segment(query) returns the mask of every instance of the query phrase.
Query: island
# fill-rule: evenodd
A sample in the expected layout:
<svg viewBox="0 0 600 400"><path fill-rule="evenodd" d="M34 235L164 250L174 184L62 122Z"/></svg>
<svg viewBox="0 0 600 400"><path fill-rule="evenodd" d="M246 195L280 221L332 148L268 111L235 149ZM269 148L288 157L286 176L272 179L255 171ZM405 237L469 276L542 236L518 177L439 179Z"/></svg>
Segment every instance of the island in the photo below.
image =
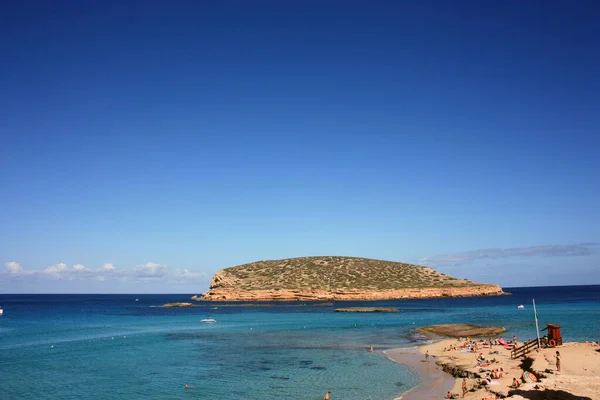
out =
<svg viewBox="0 0 600 400"><path fill-rule="evenodd" d="M478 283L446 275L428 267L399 262L353 257L329 256L314 256L276 260L260 261L224 269L216 272L211 282L209 290L201 295L191 298L198 301L321 301L344 300L385 300L446 297L463 297L501 295L507 294L498 285Z"/></svg>

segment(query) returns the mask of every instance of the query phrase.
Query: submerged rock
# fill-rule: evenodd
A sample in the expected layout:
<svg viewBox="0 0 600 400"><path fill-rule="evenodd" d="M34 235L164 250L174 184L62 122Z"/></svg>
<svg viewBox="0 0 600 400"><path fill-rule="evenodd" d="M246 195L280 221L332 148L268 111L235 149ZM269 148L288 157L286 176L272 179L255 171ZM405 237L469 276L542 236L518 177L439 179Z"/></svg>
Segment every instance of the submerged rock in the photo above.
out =
<svg viewBox="0 0 600 400"><path fill-rule="evenodd" d="M162 306L163 307L167 308L172 307L191 307L195 306L194 304L185 302L177 302L173 303L167 303Z"/></svg>
<svg viewBox="0 0 600 400"><path fill-rule="evenodd" d="M350 307L346 308L337 308L333 311L338 312L356 312L360 313L371 312L398 312L397 308L372 307L371 307Z"/></svg>
<svg viewBox="0 0 600 400"><path fill-rule="evenodd" d="M439 325L434 325L417 328L418 331L424 334L434 334L453 337L478 337L483 336L487 337L491 336L495 336L506 331L505 327L499 326L485 326L470 324L441 324Z"/></svg>

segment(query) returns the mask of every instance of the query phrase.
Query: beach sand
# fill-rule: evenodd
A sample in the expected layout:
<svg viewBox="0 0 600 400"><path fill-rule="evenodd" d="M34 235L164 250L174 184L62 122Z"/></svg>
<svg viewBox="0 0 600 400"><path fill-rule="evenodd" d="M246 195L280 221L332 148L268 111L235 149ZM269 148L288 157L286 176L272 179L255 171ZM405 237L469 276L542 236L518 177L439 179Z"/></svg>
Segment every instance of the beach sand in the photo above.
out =
<svg viewBox="0 0 600 400"><path fill-rule="evenodd" d="M419 348L414 347L412 348L402 348L387 350L383 353L393 361L407 366L419 376L421 381L417 387L399 397L403 400L438 400L444 397L448 391L452 389L454 382L453 377L443 371L441 367L433 362L431 358L429 362L425 362L425 359Z"/></svg>
<svg viewBox="0 0 600 400"><path fill-rule="evenodd" d="M454 378L448 373L442 373L442 367L456 376L470 374L467 383L469 391L464 398L468 400L494 399L508 397L514 399L547 400L600 400L600 348L597 344L575 343L568 343L555 348L541 349L527 354L533 360L531 370L544 375L537 384L523 383L522 377L523 371L521 365L523 359L510 359L510 349L501 346L485 347L474 353L464 352L460 350L447 350L451 345L458 346L463 344L455 339L448 339L412 349L395 349L384 352L392 360L406 365L421 375L422 385L403 395L402 400L431 399L444 399L448 391L461 395L462 378ZM497 360L485 369L501 368L506 372L501 379L492 379L492 384L480 388L479 382L485 375L485 371L481 372L476 360L480 352L487 359ZM561 372L556 371L554 354L558 350L562 355ZM518 389L510 388L514 377L522 384ZM430 355L429 362L424 362L424 354L427 350ZM490 355L490 351L499 352Z"/></svg>

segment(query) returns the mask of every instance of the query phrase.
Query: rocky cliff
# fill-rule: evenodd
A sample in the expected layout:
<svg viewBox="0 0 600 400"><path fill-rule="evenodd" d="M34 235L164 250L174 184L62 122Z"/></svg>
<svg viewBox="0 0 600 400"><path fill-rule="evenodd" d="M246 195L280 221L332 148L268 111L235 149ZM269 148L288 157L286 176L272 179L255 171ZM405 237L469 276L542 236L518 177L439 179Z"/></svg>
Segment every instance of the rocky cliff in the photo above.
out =
<svg viewBox="0 0 600 400"><path fill-rule="evenodd" d="M199 296L194 296L194 300L231 301L273 301L373 300L420 298L482 296L505 294L499 286L491 284L480 284L446 275L427 267L404 263L351 257L307 257L279 260L261 261L220 270L214 275L209 291Z"/></svg>

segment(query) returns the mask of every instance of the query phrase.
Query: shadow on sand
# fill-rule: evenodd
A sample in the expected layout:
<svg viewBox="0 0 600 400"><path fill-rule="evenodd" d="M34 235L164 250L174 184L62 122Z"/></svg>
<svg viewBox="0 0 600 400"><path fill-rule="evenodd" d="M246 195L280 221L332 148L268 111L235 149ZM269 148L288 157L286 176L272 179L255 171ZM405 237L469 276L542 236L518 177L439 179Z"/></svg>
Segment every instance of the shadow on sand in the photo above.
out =
<svg viewBox="0 0 600 400"><path fill-rule="evenodd" d="M544 390L528 390L514 389L509 392L509 395L519 395L527 399L536 400L593 400L589 397L577 396L561 390L552 390L548 389Z"/></svg>

